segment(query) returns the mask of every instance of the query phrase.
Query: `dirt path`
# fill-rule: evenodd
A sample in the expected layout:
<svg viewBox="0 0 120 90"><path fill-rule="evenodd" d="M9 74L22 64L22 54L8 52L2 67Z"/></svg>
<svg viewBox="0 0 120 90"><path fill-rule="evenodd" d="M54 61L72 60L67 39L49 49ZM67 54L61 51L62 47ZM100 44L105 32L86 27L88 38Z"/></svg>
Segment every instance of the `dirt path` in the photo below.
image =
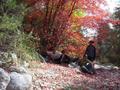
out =
<svg viewBox="0 0 120 90"><path fill-rule="evenodd" d="M39 68L32 68L31 70L33 74L33 90L120 90L120 70L105 70L101 69L97 70L97 74L93 75L86 74L81 72L76 68L65 67L63 66L52 64L45 63L41 63L41 64ZM74 87L74 89L68 89L68 87ZM77 89L78 88L80 89Z"/></svg>

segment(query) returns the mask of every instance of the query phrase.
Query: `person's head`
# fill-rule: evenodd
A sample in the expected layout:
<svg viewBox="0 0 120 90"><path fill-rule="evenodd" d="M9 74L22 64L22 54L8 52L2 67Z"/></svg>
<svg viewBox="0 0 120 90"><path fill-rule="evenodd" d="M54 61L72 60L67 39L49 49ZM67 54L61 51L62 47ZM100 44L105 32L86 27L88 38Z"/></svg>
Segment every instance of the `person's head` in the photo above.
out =
<svg viewBox="0 0 120 90"><path fill-rule="evenodd" d="M94 42L95 41L91 40L89 42L90 45L94 44Z"/></svg>
<svg viewBox="0 0 120 90"><path fill-rule="evenodd" d="M61 53L64 54L65 54L65 50L62 50Z"/></svg>

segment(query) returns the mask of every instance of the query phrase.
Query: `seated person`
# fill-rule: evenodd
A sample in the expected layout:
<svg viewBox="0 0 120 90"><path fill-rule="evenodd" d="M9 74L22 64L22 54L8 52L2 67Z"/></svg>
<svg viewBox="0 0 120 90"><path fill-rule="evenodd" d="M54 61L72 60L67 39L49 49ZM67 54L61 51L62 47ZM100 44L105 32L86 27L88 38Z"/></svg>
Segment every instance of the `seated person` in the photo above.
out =
<svg viewBox="0 0 120 90"><path fill-rule="evenodd" d="M50 58L53 62L53 63L60 64L60 61L62 53L58 51L54 50L52 51L47 51L47 53Z"/></svg>
<svg viewBox="0 0 120 90"><path fill-rule="evenodd" d="M78 63L79 59L80 58L75 58L71 57L66 54L65 50L62 50L61 52L62 54L61 59L61 63L69 64L74 62Z"/></svg>
<svg viewBox="0 0 120 90"><path fill-rule="evenodd" d="M61 53L62 53L61 57L61 61L59 62L63 63L67 63L68 64L70 60L70 57L66 55L66 54L65 50L62 50Z"/></svg>
<svg viewBox="0 0 120 90"><path fill-rule="evenodd" d="M65 51L66 50L62 50L61 52L54 50L52 51L47 51L47 56L48 54L49 59L51 59L53 63L60 64L68 64L72 62L78 62L79 58L73 58L67 55Z"/></svg>
<svg viewBox="0 0 120 90"><path fill-rule="evenodd" d="M47 51L47 53L54 63L59 64L66 63L64 64L69 64L70 60L70 57L66 55L65 50L62 50L61 52L54 50L52 51Z"/></svg>

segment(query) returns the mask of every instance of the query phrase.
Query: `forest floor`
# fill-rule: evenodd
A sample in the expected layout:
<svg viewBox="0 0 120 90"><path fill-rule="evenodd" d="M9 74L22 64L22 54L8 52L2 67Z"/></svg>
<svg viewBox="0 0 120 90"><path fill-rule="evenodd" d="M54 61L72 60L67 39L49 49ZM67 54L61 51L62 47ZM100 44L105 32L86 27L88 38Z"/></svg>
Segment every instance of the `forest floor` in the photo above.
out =
<svg viewBox="0 0 120 90"><path fill-rule="evenodd" d="M33 73L33 90L120 90L120 69L97 69L95 75L91 75L86 73L81 72L80 70L76 68L73 68L66 66L59 65L55 64L45 63L41 63L37 65L39 66L37 67L31 68L31 72Z"/></svg>

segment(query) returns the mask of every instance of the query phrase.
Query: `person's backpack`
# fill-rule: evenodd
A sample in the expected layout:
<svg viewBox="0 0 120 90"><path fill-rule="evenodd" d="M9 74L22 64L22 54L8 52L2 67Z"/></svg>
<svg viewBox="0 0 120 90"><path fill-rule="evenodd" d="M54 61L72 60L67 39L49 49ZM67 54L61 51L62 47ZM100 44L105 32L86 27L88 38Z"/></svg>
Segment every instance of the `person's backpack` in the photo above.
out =
<svg viewBox="0 0 120 90"><path fill-rule="evenodd" d="M87 61L83 63L80 67L81 71L85 73L91 74L95 74L95 70L91 63Z"/></svg>

